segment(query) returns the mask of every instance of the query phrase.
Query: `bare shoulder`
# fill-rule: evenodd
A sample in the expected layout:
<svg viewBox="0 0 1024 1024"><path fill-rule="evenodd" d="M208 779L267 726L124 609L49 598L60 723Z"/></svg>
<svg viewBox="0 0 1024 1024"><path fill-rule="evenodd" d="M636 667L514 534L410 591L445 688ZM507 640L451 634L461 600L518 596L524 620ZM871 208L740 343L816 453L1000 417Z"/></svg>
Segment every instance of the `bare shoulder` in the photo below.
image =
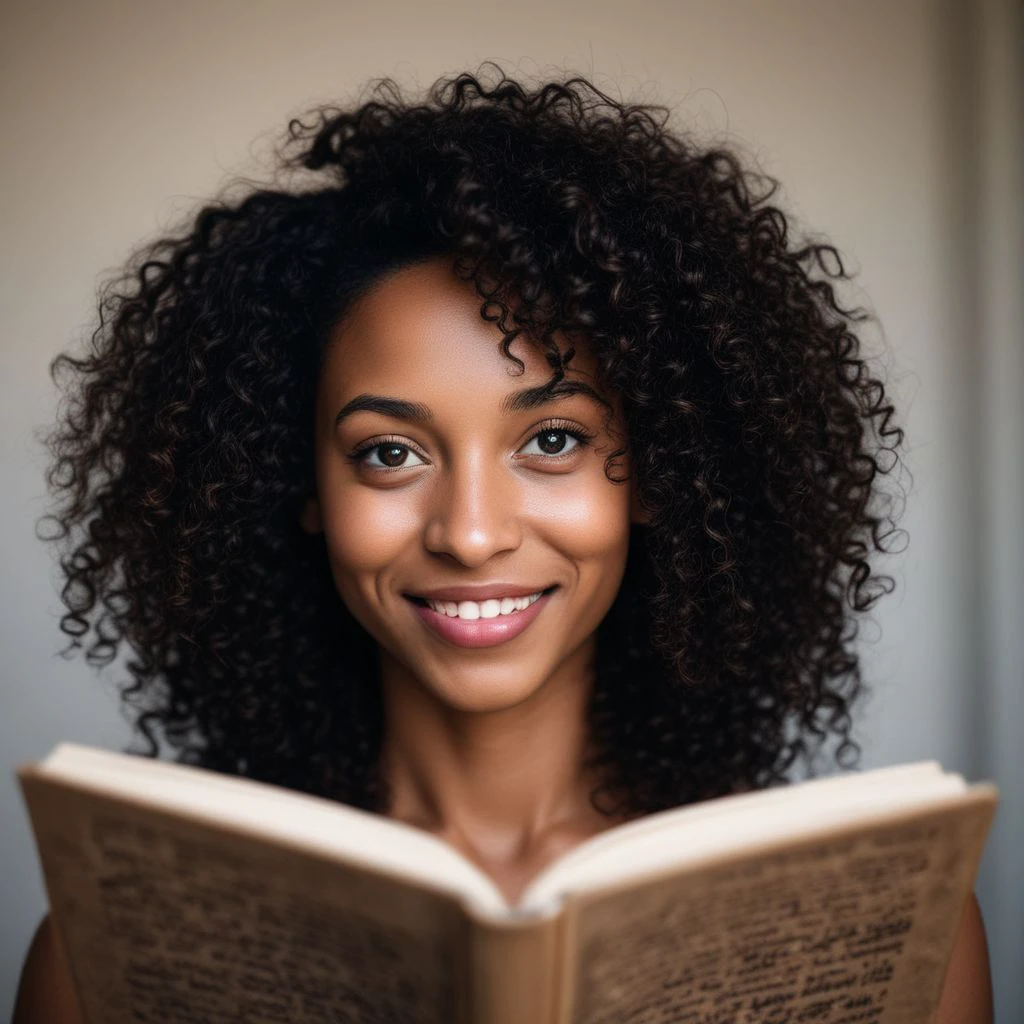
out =
<svg viewBox="0 0 1024 1024"><path fill-rule="evenodd" d="M47 914L37 929L31 943L22 972L12 1020L12 1024L84 1024L73 986L71 975L60 941L51 919Z"/></svg>
<svg viewBox="0 0 1024 1024"><path fill-rule="evenodd" d="M987 944L983 921L976 897L972 892L966 905L949 967L946 976L935 1024L992 1024L993 1005Z"/></svg>

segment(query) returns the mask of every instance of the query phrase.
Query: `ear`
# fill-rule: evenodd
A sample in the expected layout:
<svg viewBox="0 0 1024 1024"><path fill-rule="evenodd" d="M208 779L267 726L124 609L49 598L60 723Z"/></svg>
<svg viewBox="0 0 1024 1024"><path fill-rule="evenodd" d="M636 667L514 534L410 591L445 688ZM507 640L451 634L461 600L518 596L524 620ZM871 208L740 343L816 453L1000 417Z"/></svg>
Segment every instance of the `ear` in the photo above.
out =
<svg viewBox="0 0 1024 1024"><path fill-rule="evenodd" d="M641 502L635 474L631 474L629 483L630 489L630 513L631 523L637 525L648 525L650 520L649 514L643 506Z"/></svg>
<svg viewBox="0 0 1024 1024"><path fill-rule="evenodd" d="M299 515L299 524L301 529L308 534L318 534L323 532L323 525L319 501L314 497L310 497L306 501Z"/></svg>

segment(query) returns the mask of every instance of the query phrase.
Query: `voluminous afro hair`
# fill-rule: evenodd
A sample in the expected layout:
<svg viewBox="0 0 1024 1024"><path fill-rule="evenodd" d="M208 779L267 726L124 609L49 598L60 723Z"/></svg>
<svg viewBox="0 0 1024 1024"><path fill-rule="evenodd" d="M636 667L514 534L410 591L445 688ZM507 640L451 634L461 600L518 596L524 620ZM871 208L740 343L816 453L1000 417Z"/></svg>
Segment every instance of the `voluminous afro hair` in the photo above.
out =
<svg viewBox="0 0 1024 1024"><path fill-rule="evenodd" d="M862 685L855 640L860 616L892 584L868 563L896 530L879 479L895 467L901 436L882 385L863 358L854 328L866 315L840 306L832 282L848 277L834 247L793 241L787 217L770 202L776 185L723 148L702 148L669 128L664 108L615 102L580 77L529 89L503 76L464 74L437 82L422 102L409 102L388 79L352 110L321 109L291 125L280 154L290 187L258 188L200 209L186 232L148 245L101 296L99 325L85 354L59 356L53 368L68 394L50 446L66 610L61 628L93 664L108 664L127 647L125 701L154 754L161 739L187 761L374 808L387 805L377 766L383 721L375 681L376 651L334 591L322 540L299 530L299 510L314 490L312 408L324 339L355 297L391 269L441 254L479 293L482 311L510 340L522 332L549 353L555 380L563 370L555 333L593 346L605 385L623 398L633 472L650 524L634 528L625 582L598 636L600 660L590 711L601 807L640 813L784 780L797 759L812 764L826 746L842 764L856 758L849 710Z"/></svg>

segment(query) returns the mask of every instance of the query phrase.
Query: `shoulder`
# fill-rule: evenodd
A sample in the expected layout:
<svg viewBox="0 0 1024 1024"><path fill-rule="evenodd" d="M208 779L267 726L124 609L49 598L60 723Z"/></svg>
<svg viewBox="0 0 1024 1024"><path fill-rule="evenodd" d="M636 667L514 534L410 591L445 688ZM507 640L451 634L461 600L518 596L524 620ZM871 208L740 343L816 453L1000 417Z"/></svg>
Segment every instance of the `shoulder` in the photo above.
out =
<svg viewBox="0 0 1024 1024"><path fill-rule="evenodd" d="M31 943L22 972L12 1020L12 1024L84 1024L69 969L60 940L51 918L47 914L37 929Z"/></svg>
<svg viewBox="0 0 1024 1024"><path fill-rule="evenodd" d="M935 1024L991 1024L993 1013L992 995L987 944L983 921L976 897L972 892L965 907L953 952L947 972Z"/></svg>

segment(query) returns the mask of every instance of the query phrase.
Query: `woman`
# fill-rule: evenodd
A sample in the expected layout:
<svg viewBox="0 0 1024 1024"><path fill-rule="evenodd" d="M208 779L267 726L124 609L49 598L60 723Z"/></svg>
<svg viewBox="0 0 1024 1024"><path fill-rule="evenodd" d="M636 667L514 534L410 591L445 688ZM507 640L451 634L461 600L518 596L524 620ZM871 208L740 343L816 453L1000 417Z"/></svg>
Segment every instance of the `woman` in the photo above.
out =
<svg viewBox="0 0 1024 1024"><path fill-rule="evenodd" d="M93 663L106 664L127 644L132 682L122 691L152 749L162 739L185 760L374 809L444 837L492 875L510 898L549 860L611 824L671 806L784 781L790 767L824 748L844 765L856 756L849 712L861 689L856 618L891 586L868 562L894 532L879 482L895 465L900 438L884 388L858 354L857 313L840 306L831 282L846 275L831 246L791 242L786 217L769 202L774 186L723 150L704 151L666 128L664 110L618 104L579 78L534 89L463 75L437 83L424 103L409 103L386 81L363 106L292 123L282 162L296 179L202 209L188 233L151 245L105 296L90 352L56 361L72 397L53 440L58 535L65 541L64 630ZM980 916L969 906L943 997L939 1024L989 1019L988 970ZM77 1019L60 953L45 922L27 962L17 1021Z"/></svg>

